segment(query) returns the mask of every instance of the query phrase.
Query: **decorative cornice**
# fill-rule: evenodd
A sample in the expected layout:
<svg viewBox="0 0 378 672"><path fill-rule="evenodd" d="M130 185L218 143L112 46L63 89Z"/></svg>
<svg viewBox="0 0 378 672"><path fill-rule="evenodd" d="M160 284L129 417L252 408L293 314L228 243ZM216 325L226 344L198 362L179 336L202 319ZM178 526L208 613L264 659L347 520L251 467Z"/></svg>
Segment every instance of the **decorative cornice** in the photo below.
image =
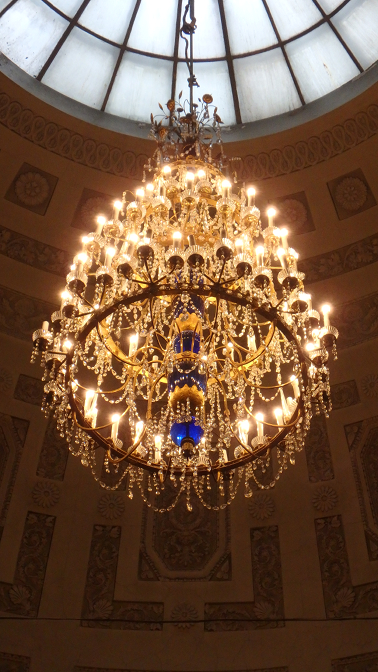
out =
<svg viewBox="0 0 378 672"><path fill-rule="evenodd" d="M0 225L0 254L8 257L41 270L64 277L68 273L70 264L70 256L68 252L54 247L36 240L25 235Z"/></svg>
<svg viewBox="0 0 378 672"><path fill-rule="evenodd" d="M378 234L374 234L356 242L328 252L301 261L298 266L300 271L306 273L306 283L308 284L334 277L374 263L378 261Z"/></svg>
<svg viewBox="0 0 378 672"><path fill-rule="evenodd" d="M0 96L0 123L20 136L48 150L77 163L118 176L138 179L142 177L143 167L147 158L145 154L136 154L87 137L44 118L2 92ZM367 109L358 113L353 117L321 133L294 144L253 155L249 155L243 158L240 173L241 179L261 180L298 171L329 159L344 152L361 143L377 133L378 129L378 105L370 105Z"/></svg>

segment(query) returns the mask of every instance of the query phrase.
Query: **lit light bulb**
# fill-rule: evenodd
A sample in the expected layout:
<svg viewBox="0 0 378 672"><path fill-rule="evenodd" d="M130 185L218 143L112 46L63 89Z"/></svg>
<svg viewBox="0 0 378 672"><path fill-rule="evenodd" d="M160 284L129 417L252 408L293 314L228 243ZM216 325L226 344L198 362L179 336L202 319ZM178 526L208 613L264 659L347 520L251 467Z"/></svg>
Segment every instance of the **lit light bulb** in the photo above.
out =
<svg viewBox="0 0 378 672"><path fill-rule="evenodd" d="M106 250L105 261L105 265L106 267L110 267L111 265L112 259L116 253L116 248L112 247L108 247Z"/></svg>
<svg viewBox="0 0 378 672"><path fill-rule="evenodd" d="M152 183L148 183L146 186L146 190L150 192L153 192L154 190L154 185Z"/></svg>
<svg viewBox="0 0 378 672"><path fill-rule="evenodd" d="M263 264L263 259L265 250L263 246L257 246L255 250L257 260L257 264L258 266L262 266Z"/></svg>
<svg viewBox="0 0 378 672"><path fill-rule="evenodd" d="M140 188L136 190L136 199L138 203L140 203L144 197L145 193L143 188Z"/></svg>
<svg viewBox="0 0 378 672"><path fill-rule="evenodd" d="M61 300L62 298L61 305L61 309L62 309L66 301L70 300L72 298L70 293L66 290L64 290L61 294Z"/></svg>
<svg viewBox="0 0 378 672"><path fill-rule="evenodd" d="M201 179L205 179L206 175L206 172L204 170L200 169L199 171L198 169L197 175L198 179L203 180Z"/></svg>
<svg viewBox="0 0 378 672"><path fill-rule="evenodd" d="M239 435L240 441L244 444L248 444L248 434L250 429L250 425L248 420L240 420L238 424Z"/></svg>
<svg viewBox="0 0 378 672"><path fill-rule="evenodd" d="M222 194L223 198L229 198L230 194L231 184L228 180L223 180L222 183Z"/></svg>
<svg viewBox="0 0 378 672"><path fill-rule="evenodd" d="M263 423L264 417L262 413L258 413L255 415L257 430L257 436L262 439L263 435L264 428Z"/></svg>
<svg viewBox="0 0 378 672"><path fill-rule="evenodd" d="M135 426L135 443L138 442L142 434L144 427L144 422L142 421L138 421Z"/></svg>
<svg viewBox="0 0 378 672"><path fill-rule="evenodd" d="M247 336L248 350L251 352L255 352L256 350L256 339L254 334Z"/></svg>
<svg viewBox="0 0 378 672"><path fill-rule="evenodd" d="M114 219L117 220L119 219L119 215L122 209L122 202L118 200L116 200L113 205L114 205Z"/></svg>
<svg viewBox="0 0 378 672"><path fill-rule="evenodd" d="M171 169L169 165L165 165L163 168L163 173L166 174L166 175L171 173Z"/></svg>
<svg viewBox="0 0 378 672"><path fill-rule="evenodd" d="M269 227L273 227L274 222L274 218L277 213L276 209L273 207L272 207L267 210L268 220L268 225Z"/></svg>
<svg viewBox="0 0 378 672"><path fill-rule="evenodd" d="M282 426L284 424L283 421L283 413L282 408L278 407L274 410L274 413L276 420L278 426Z"/></svg>
<svg viewBox="0 0 378 672"><path fill-rule="evenodd" d="M287 269L287 265L286 252L284 248L278 248L277 251L277 255L280 261L282 267L285 271Z"/></svg>
<svg viewBox="0 0 378 672"><path fill-rule="evenodd" d="M293 375L290 378L290 379L293 389L294 396L297 400L300 396L300 391L297 377Z"/></svg>
<svg viewBox="0 0 378 672"><path fill-rule="evenodd" d="M240 238L235 240L235 246L238 254L242 253L243 251L243 247L244 243L243 239Z"/></svg>
<svg viewBox="0 0 378 672"><path fill-rule="evenodd" d="M91 409L92 403L95 396L95 391L90 389L86 391L86 394L84 404L84 416L86 417L88 416Z"/></svg>
<svg viewBox="0 0 378 672"><path fill-rule="evenodd" d="M106 219L103 215L99 215L96 220L97 222L96 233L97 235L101 235L103 227L105 224L107 220Z"/></svg>
<svg viewBox="0 0 378 672"><path fill-rule="evenodd" d="M286 253L288 252L288 240L287 242L288 231L286 228L282 228L281 231L281 235L282 245Z"/></svg>
<svg viewBox="0 0 378 672"><path fill-rule="evenodd" d="M67 340L64 341L63 346L63 351L66 352L71 349L73 344L72 343L71 341L67 339Z"/></svg>
<svg viewBox="0 0 378 672"><path fill-rule="evenodd" d="M322 306L321 311L323 315L324 321L324 327L326 327L326 328L330 326L329 314L331 310L331 306L328 304L326 304Z"/></svg>
<svg viewBox="0 0 378 672"><path fill-rule="evenodd" d="M138 348L138 344L139 336L138 334L135 334L130 337L129 352L129 356L130 358L134 355Z"/></svg>
<svg viewBox="0 0 378 672"><path fill-rule="evenodd" d="M159 462L162 460L161 459L162 437L160 435L156 435L154 440L155 444L155 462Z"/></svg>
<svg viewBox="0 0 378 672"><path fill-rule="evenodd" d="M185 180L188 184L188 188L192 188L191 187L194 181L195 177L194 173L192 172L187 172L186 175Z"/></svg>
<svg viewBox="0 0 378 672"><path fill-rule="evenodd" d="M254 206L255 202L255 199L256 191L253 187L249 187L247 191L248 203L248 207L250 207Z"/></svg>
<svg viewBox="0 0 378 672"><path fill-rule="evenodd" d="M179 249L181 245L182 234L178 231L174 231L173 234L173 243L174 249Z"/></svg>
<svg viewBox="0 0 378 672"><path fill-rule="evenodd" d="M113 414L111 418L112 425L111 432L111 438L114 444L115 443L116 443L118 436L118 432L120 417L122 417L118 414Z"/></svg>

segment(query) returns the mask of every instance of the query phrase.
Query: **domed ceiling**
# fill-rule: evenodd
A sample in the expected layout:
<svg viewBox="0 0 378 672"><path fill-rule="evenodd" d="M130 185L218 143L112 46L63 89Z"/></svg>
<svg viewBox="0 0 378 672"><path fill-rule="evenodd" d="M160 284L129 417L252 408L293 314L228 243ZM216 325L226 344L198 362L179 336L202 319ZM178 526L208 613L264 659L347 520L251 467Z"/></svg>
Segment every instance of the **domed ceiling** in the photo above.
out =
<svg viewBox="0 0 378 672"><path fill-rule="evenodd" d="M195 71L200 86L198 96L211 92L226 125L233 125L267 118L296 109L329 93L357 76L371 66L378 59L378 0L230 0L202 0L196 2ZM184 58L184 42L178 37L186 0L0 0L0 48L6 56L33 77L59 92L90 107L115 115L142 122L147 121L151 111L156 112L158 100L162 103L186 89L188 73Z"/></svg>

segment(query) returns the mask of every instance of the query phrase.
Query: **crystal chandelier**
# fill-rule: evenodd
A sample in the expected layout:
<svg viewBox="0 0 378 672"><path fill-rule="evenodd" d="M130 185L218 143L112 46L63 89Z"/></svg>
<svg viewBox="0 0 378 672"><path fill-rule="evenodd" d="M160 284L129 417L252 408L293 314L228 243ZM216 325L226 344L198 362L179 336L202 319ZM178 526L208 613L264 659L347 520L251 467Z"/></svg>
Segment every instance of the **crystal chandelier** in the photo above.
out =
<svg viewBox="0 0 378 672"><path fill-rule="evenodd" d="M152 117L152 135L157 141L157 150L145 168L144 186L115 203L112 220L99 216L96 230L82 238L82 250L74 257L59 310L33 334L33 360L41 352L45 383L43 409L54 414L60 432L103 487L114 490L127 477L129 498L137 486L147 504L156 510L171 510L184 495L188 510L192 510L192 496L197 496L205 507L219 510L231 503L243 479L245 496L250 497L254 487L271 488L302 448L313 412L327 414L331 407L328 365L329 352L334 352L338 331L329 323L329 305L322 308L323 317L312 307L311 296L304 291L304 274L297 270L298 254L289 246L287 230L274 227L275 209L269 209L267 226L262 225L253 187L237 186L236 159L228 160L223 152L220 134L221 121L208 93L196 105L192 93L197 84L193 71L192 43L195 26L192 2L188 2L181 33L190 49L188 63L190 100L183 103L170 100L160 118ZM158 497L168 484L174 495L164 507ZM118 480L115 485L107 485L100 475L103 468Z"/></svg>

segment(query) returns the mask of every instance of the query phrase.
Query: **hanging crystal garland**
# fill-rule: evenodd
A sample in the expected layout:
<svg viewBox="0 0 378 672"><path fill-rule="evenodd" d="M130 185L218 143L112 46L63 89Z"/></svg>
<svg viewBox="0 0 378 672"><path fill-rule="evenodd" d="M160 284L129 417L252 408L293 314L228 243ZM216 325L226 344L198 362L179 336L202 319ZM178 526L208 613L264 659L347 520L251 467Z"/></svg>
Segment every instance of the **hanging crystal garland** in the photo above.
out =
<svg viewBox="0 0 378 672"><path fill-rule="evenodd" d="M62 435L104 488L114 489L127 477L130 498L136 485L147 504L157 510L171 510L184 494L189 511L195 495L206 508L222 509L232 501L242 480L246 497L252 496L252 487L272 488L303 445L313 412L327 414L331 408L328 363L329 353L334 352L338 333L329 320L329 306L322 306L323 320L304 289L304 274L297 269L298 253L288 245L288 231L274 226L275 209L269 209L267 226L263 227L252 187L236 189L236 159L225 158L220 135L220 120L209 93L194 105L192 79L189 103L167 101L167 113L152 119L152 134L159 147L146 167L143 187L114 204L114 215L109 221L99 215L96 230L82 238L82 250L74 257L59 310L33 334L33 360L41 353L45 380L43 410L53 414ZM168 484L175 494L169 505L161 506L159 497ZM119 482L109 487L100 476L103 464Z"/></svg>

